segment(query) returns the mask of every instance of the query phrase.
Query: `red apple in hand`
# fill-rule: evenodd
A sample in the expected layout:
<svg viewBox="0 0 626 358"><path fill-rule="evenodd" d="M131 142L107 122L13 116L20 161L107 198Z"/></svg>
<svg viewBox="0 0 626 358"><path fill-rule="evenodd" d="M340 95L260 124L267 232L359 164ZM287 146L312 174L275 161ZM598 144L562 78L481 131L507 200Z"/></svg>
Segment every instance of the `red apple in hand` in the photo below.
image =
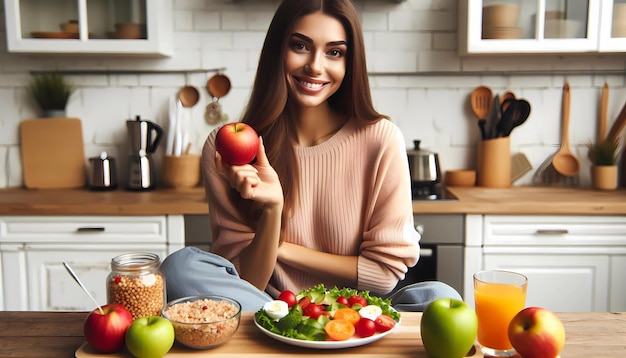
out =
<svg viewBox="0 0 626 358"><path fill-rule="evenodd" d="M255 157L258 151L259 143L259 139L258 135L254 129L248 125L240 122L224 124L218 131L216 138L216 148L222 157L223 162L229 165L242 165L250 163Z"/></svg>
<svg viewBox="0 0 626 358"><path fill-rule="evenodd" d="M476 314L472 308L462 301L450 298L440 298L431 302L426 308L423 313L421 321L421 336L424 347L430 357L439 358L460 358L465 356L469 352L473 345L477 335L477 327L478 323Z"/></svg>
<svg viewBox="0 0 626 358"><path fill-rule="evenodd" d="M86 339L89 345L99 352L104 353L110 353L118 351L124 346L126 329L132 324L133 320L132 316L129 310L122 305L118 304L109 304L101 307L104 313L103 315L98 308L90 313L84 323L83 330Z"/></svg>
<svg viewBox="0 0 626 358"><path fill-rule="evenodd" d="M554 313L546 309L539 307L528 307L516 314L510 323L508 329L508 334L509 340L519 355L525 358L553 358L558 356L564 346L565 340L565 331L561 321Z"/></svg>

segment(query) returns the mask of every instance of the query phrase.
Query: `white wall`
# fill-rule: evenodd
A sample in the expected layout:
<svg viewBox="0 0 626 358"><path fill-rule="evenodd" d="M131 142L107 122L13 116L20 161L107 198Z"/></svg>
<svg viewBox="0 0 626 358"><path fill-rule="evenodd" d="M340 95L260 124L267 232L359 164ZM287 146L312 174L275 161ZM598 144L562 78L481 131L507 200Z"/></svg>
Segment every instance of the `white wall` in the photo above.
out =
<svg viewBox="0 0 626 358"><path fill-rule="evenodd" d="M613 121L626 100L626 59L624 55L511 56L459 57L457 53L457 0L408 0L400 4L381 0L357 0L364 28L373 96L378 110L390 115L403 132L408 146L416 139L422 139L422 147L438 152L443 170L475 166L475 149L479 136L477 122L469 107L468 96L476 85L484 84L499 92L509 89L532 104L531 118L512 133L512 153L524 152L536 168L557 149L560 139L561 90L565 79L572 84L570 140L582 163L581 186L590 185L585 144L595 137L600 89L606 81L610 84L609 121ZM247 99L265 32L278 2L267 0L242 0L233 4L218 0L175 0L174 4L175 52L171 58L155 59L97 56L52 56L7 54L4 32L0 36L0 188L22 186L18 127L20 120L38 116L38 108L27 96L24 89L30 78L30 71L43 70L109 69L118 70L192 70L224 67L233 84L231 92L220 101L231 120L237 119ZM192 84L201 89L201 101L193 109L193 125L195 129L192 152L199 152L206 135L214 128L203 121L204 110L210 99L204 88L212 73L194 73L186 76L181 74L119 75L89 75L68 77L78 88L67 108L68 116L82 118L86 158L94 156L104 149L117 159L120 182L125 184L126 142L125 121L137 115L157 122L167 130L168 101L183 84ZM516 184L529 184L533 176L530 172ZM4 31L4 12L1 8L0 31Z"/></svg>

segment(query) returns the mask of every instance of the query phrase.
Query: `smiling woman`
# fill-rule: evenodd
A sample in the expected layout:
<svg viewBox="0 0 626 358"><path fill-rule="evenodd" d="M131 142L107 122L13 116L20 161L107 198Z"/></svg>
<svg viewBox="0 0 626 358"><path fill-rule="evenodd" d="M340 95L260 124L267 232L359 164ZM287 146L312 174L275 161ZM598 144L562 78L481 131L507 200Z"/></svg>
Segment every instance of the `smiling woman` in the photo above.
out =
<svg viewBox="0 0 626 358"><path fill-rule="evenodd" d="M179 297L204 291L208 294L224 285L215 282L213 262L220 256L231 262L237 271L232 273L232 279L241 281L275 297L283 290L297 291L322 283L329 287L351 287L379 294L389 293L418 260L420 236L414 228L409 171L404 139L399 129L373 106L368 79L363 36L358 14L351 0L284 0L278 8L270 25L264 42L250 99L240 121L252 126L261 137L253 164L226 166L216 148L216 130L209 135L204 147L202 163L213 236L212 254L193 249L184 249L168 257L163 264L168 284L168 297ZM422 285L419 289L430 293L414 297L438 297L443 284ZM263 302L257 302L254 311L263 306ZM446 286L445 292L453 291Z"/></svg>
<svg viewBox="0 0 626 358"><path fill-rule="evenodd" d="M345 76L347 44L346 35L342 25L333 17L320 13L314 13L304 17L297 24L291 36L285 59L285 72L290 96L304 108L318 106L332 96L340 87ZM327 138L329 134L335 133L344 121L338 121L338 123L333 123L335 128L325 128L315 131L321 133L322 137L305 138L306 130L300 130L298 141L308 146L317 144Z"/></svg>

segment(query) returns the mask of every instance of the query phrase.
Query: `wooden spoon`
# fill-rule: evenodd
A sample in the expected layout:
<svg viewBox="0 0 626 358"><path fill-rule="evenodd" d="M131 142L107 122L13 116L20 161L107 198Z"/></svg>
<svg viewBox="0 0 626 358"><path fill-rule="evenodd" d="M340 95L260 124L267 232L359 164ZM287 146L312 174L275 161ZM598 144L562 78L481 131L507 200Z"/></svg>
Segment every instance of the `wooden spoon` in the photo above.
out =
<svg viewBox="0 0 626 358"><path fill-rule="evenodd" d="M570 104L570 88L569 83L566 82L563 88L562 119L562 133L561 146L559 150L552 159L552 164L555 170L560 174L564 176L569 177L576 175L580 169L580 164L578 159L571 151L569 144L569 126Z"/></svg>
<svg viewBox="0 0 626 358"><path fill-rule="evenodd" d="M193 107L199 100L200 94L196 87L190 85L186 85L181 88L178 93L178 97L183 107L188 108Z"/></svg>
<svg viewBox="0 0 626 358"><path fill-rule="evenodd" d="M606 134L607 126L608 108L609 92L609 88L608 83L605 82L602 90L601 99L601 103L599 116L598 139L598 143L604 141Z"/></svg>
<svg viewBox="0 0 626 358"><path fill-rule="evenodd" d="M501 113L504 113L508 107L511 102L511 101L506 102L509 99L515 100L516 98L515 94L511 91L505 91L500 98L501 106Z"/></svg>
<svg viewBox="0 0 626 358"><path fill-rule="evenodd" d="M470 101L471 99L471 107L475 115L479 121L478 123L481 131L482 139L485 140L486 136L485 130L486 120L492 106L493 96L492 92L490 88L485 86L479 86L472 91Z"/></svg>

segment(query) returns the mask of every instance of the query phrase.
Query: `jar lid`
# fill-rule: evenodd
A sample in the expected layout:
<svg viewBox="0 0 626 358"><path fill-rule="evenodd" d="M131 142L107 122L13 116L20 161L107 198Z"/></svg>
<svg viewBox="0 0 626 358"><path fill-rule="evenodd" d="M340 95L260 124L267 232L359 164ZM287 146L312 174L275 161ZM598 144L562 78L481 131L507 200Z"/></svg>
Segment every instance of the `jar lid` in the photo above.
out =
<svg viewBox="0 0 626 358"><path fill-rule="evenodd" d="M146 252L136 252L132 253L128 253L119 255L115 257L111 260L111 265L113 270L132 271L152 270L159 267L160 263L160 258L157 254Z"/></svg>

